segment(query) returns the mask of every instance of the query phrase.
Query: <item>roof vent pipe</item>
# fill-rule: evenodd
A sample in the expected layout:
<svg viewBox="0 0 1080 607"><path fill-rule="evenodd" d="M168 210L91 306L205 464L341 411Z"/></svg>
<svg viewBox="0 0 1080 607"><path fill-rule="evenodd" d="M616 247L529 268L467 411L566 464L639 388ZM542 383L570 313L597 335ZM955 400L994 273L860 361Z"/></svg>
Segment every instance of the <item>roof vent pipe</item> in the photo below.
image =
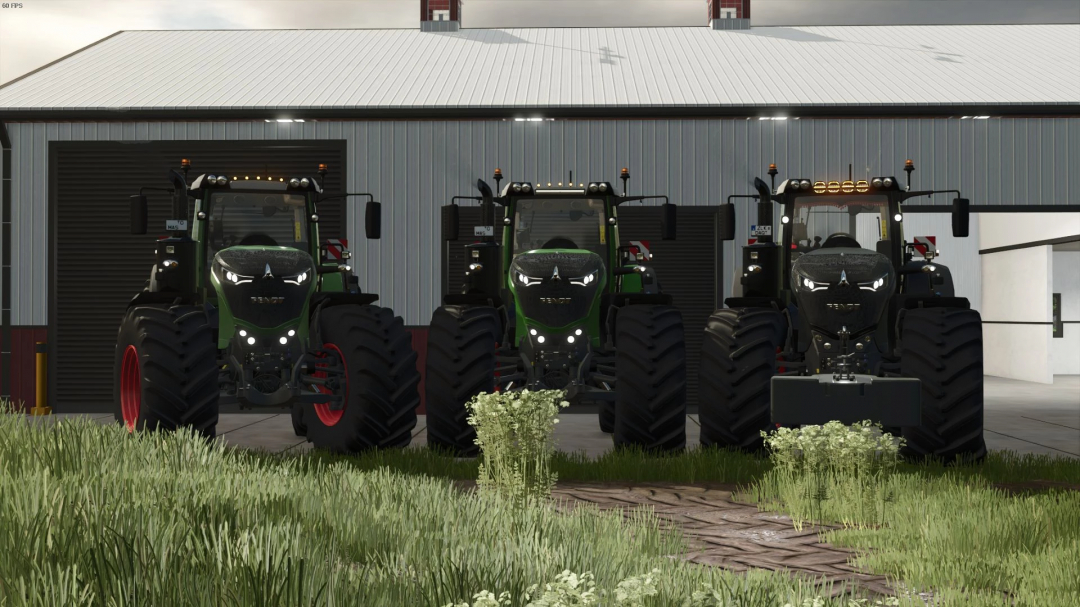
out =
<svg viewBox="0 0 1080 607"><path fill-rule="evenodd" d="M721 30L750 29L750 0L707 0L709 25L713 29Z"/></svg>

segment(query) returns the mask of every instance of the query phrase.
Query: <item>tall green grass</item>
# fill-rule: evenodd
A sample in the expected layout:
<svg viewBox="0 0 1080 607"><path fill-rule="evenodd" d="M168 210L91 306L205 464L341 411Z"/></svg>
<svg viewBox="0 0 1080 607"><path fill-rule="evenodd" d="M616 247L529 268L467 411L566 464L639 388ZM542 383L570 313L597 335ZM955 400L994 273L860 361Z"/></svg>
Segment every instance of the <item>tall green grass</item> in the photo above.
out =
<svg viewBox="0 0 1080 607"><path fill-rule="evenodd" d="M191 433L128 435L122 428L82 419L42 423L17 415L0 415L0 606L226 605L247 606L439 606L470 598L477 590L509 591L516 600L533 584L550 582L563 570L592 571L600 588L613 588L621 580L659 568L658 594L644 601L645 606L677 605L703 584L718 590L726 605L777 606L816 595L784 575L761 572L741 576L668 558L684 551L679 535L661 531L657 520L645 512L628 519L588 507L562 515L546 504L509 508L500 500L455 490L448 481L372 465L373 459L329 461L307 456L283 457L240 451L200 440ZM382 454L385 461L416 456Z"/></svg>

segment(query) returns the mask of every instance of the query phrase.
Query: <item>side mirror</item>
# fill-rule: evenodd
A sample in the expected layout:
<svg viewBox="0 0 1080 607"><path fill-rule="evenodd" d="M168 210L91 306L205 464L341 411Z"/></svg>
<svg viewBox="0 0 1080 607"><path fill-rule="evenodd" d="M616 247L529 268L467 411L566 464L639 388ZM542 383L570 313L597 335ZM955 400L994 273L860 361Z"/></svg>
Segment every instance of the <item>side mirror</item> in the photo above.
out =
<svg viewBox="0 0 1080 607"><path fill-rule="evenodd" d="M766 203L771 202L771 189L764 181L757 177L754 178L754 186L758 193L760 203Z"/></svg>
<svg viewBox="0 0 1080 607"><path fill-rule="evenodd" d="M731 203L720 204L720 216L719 237L721 241L732 241L735 239L736 227L736 218L735 205Z"/></svg>
<svg viewBox="0 0 1080 607"><path fill-rule="evenodd" d="M459 217L457 204L450 204L442 207L442 236L445 241L452 241L457 239L459 232Z"/></svg>
<svg viewBox="0 0 1080 607"><path fill-rule="evenodd" d="M676 225L677 209L676 205L669 203L665 203L661 205L661 236L662 240L676 240Z"/></svg>
<svg viewBox="0 0 1080 607"><path fill-rule="evenodd" d="M374 201L370 201L366 204L365 215L365 223L366 237L369 239L381 239L381 203Z"/></svg>
<svg viewBox="0 0 1080 607"><path fill-rule="evenodd" d="M968 199L962 198L957 198L953 200L952 217L952 232L954 237L967 237L969 234L970 208L970 203Z"/></svg>
<svg viewBox="0 0 1080 607"><path fill-rule="evenodd" d="M132 235L143 235L147 233L148 219L148 205L146 196L142 195L134 195L130 197L130 227Z"/></svg>

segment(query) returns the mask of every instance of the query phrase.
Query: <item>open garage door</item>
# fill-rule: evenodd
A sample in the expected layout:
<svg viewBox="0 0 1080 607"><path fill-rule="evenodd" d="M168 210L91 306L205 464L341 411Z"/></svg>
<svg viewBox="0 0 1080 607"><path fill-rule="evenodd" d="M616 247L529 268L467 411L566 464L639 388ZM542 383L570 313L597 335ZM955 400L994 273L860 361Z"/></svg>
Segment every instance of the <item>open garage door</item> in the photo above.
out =
<svg viewBox="0 0 1080 607"><path fill-rule="evenodd" d="M111 410L113 383L113 359L116 336L127 302L144 287L154 260L154 239L165 236L165 221L172 206L168 192L147 192L150 208L148 235L134 236L129 233L129 196L138 193L141 186L168 188L167 170L178 167L182 157L192 161L189 182L200 174L227 171L230 176L269 176L315 175L319 162L330 165L324 188L328 191L344 191L345 141L301 142L172 141L168 142L70 142L50 144L50 240L51 246L49 298L49 396L55 412L102 412ZM320 238L345 238L343 203L339 199L320 206Z"/></svg>
<svg viewBox="0 0 1080 607"><path fill-rule="evenodd" d="M692 412L696 412L698 379L697 374L705 326L708 316L716 309L721 285L721 249L718 245L718 222L717 207L681 206L678 210L677 241L662 241L660 231L660 208L656 206L621 206L618 211L621 244L626 245L631 240L647 240L656 259L653 263L665 291L671 294L683 317L688 368L688 402ZM444 257L444 293L459 292L464 285L465 245L476 240L472 235L474 226L479 224L480 210L478 206L461 206L459 210L459 233L456 240L446 243L447 253ZM501 230L496 230L497 240L501 240Z"/></svg>

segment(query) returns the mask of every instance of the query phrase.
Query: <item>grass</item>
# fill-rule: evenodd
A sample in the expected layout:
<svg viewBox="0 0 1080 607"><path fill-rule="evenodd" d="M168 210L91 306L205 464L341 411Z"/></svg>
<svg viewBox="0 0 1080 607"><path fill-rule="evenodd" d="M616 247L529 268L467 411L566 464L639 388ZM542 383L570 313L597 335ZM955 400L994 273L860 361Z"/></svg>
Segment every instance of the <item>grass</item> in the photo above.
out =
<svg viewBox="0 0 1080 607"><path fill-rule="evenodd" d="M413 473L436 460L409 453L328 462L323 456L268 456L201 441L188 432L128 436L122 428L79 418L38 423L20 415L0 415L0 606L108 605L365 606L440 606L469 598L478 590L509 591L516 599L532 584L550 582L564 569L593 572L600 588L613 588L618 581L659 568L659 593L643 602L647 606L678 605L702 584L719 589L727 605L778 606L812 597L816 593L780 574L760 572L743 577L666 557L683 551L679 536L659 531L658 521L645 513L627 522L621 515L587 508L565 515L540 502L511 510L498 500L457 491L447 479L395 470L383 464L413 460ZM465 473L467 464L440 460L436 471Z"/></svg>
<svg viewBox="0 0 1080 607"><path fill-rule="evenodd" d="M865 493L856 479L831 476L825 482L826 499L815 504L809 494L806 480L772 472L753 486L745 497L758 503L762 509L781 510L798 520L815 511L822 522L845 524L848 528L823 534L824 541L865 551L856 562L868 570L904 581L907 586L930 590L946 605L997 605L1068 606L1080 603L1080 491L1053 491L1019 497L1010 496L970 470L960 473L922 474L910 471L891 475L872 491L876 497L889 496L893 501L872 519L856 497Z"/></svg>
<svg viewBox="0 0 1080 607"><path fill-rule="evenodd" d="M682 550L679 537L659 531L657 520L644 513L631 522L587 508L565 516L537 503L513 511L494 501L454 490L448 479L476 479L477 463L438 456L420 448L355 456L266 454L206 444L186 434L129 436L118 426L102 426L84 419L38 424L22 416L2 415L0 427L0 605L442 605L467 599L479 590L510 591L516 599L529 585L548 582L563 570L594 572L600 588L613 588L618 581L661 568L659 593L643 605L677 605L702 583L720 589L731 605L781 607L816 594L781 575L762 572L743 577L665 558ZM813 508L802 479L782 477L767 460L729 452L696 449L678 456L656 457L630 451L589 460L580 454L557 454L552 465L561 482L604 481L736 484L763 508L855 527L826 534L827 541L869 551L858 562L869 570L894 576L910 587L929 590L948 607L1015 604L1048 607L1080 604L1080 492L1053 491L1013 498L991 484L1043 480L1080 483L1080 460L995 452L980 466L900 465L875 495L895 499L870 519L856 497L861 490L851 478L828 478L825 500Z"/></svg>

